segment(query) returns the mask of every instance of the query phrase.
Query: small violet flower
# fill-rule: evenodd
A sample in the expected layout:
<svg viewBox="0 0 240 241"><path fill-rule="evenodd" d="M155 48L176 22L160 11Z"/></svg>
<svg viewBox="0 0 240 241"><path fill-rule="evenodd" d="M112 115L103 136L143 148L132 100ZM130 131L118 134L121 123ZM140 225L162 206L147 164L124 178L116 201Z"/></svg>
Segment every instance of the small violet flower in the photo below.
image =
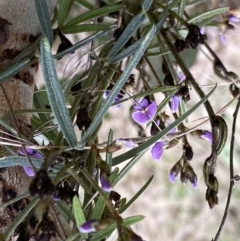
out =
<svg viewBox="0 0 240 241"><path fill-rule="evenodd" d="M40 153L30 148L26 147L26 150L29 156L35 158L42 159L43 157ZM33 177L35 174L35 173L32 168L27 166L23 166L23 168L25 172L29 177ZM23 156L25 155L23 150L21 147L18 152L19 154Z"/></svg>
<svg viewBox="0 0 240 241"><path fill-rule="evenodd" d="M176 113L179 107L180 101L180 99L178 95L174 95L171 99L170 104L171 111L172 113Z"/></svg>
<svg viewBox="0 0 240 241"><path fill-rule="evenodd" d="M96 231L96 225L98 225L99 221L95 219L91 219L93 220L90 220L86 222L79 227L79 231L82 233L88 233Z"/></svg>
<svg viewBox="0 0 240 241"><path fill-rule="evenodd" d="M120 94L118 94L114 99L113 103L117 103L118 102L122 99L123 96ZM106 99L107 99L108 95L110 94L110 90L106 90L103 95L103 98ZM116 105L117 108L121 107L120 106L120 104Z"/></svg>
<svg viewBox="0 0 240 241"><path fill-rule="evenodd" d="M103 190L107 192L110 192L112 189L112 187L108 177L105 173L101 173L100 176L100 180L102 187Z"/></svg>
<svg viewBox="0 0 240 241"><path fill-rule="evenodd" d="M212 146L212 133L208 131L203 131L203 134L200 136L201 138L207 140Z"/></svg>
<svg viewBox="0 0 240 241"><path fill-rule="evenodd" d="M176 94L171 98L170 102L170 106L171 110L172 113L176 113L179 107L180 101L179 95L177 94ZM185 82L186 77L183 73L179 73L178 75L179 83L183 82L184 80Z"/></svg>
<svg viewBox="0 0 240 241"><path fill-rule="evenodd" d="M228 21L228 22L233 23L240 22L240 19L232 14L230 16L229 14Z"/></svg>
<svg viewBox="0 0 240 241"><path fill-rule="evenodd" d="M133 105L133 107L135 110L136 111L132 113L132 116L133 120L139 124L146 124L153 119L157 111L157 106L155 101L151 102L147 99L145 98L140 101L142 102L137 102L139 103Z"/></svg>
<svg viewBox="0 0 240 241"><path fill-rule="evenodd" d="M160 142L156 142L152 148L151 152L153 160L158 161L159 161L163 153L163 148L165 144L165 142L163 141L158 141Z"/></svg>

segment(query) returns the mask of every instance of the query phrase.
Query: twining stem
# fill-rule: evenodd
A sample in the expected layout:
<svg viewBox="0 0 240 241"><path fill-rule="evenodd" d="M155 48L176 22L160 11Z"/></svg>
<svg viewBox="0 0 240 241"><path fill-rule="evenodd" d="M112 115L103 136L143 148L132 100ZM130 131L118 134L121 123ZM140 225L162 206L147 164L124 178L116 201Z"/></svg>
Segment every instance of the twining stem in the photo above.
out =
<svg viewBox="0 0 240 241"><path fill-rule="evenodd" d="M230 175L230 182L228 196L224 213L222 220L216 235L213 241L217 241L219 238L224 225L227 218L229 208L232 194L232 190L234 185L234 169L233 156L235 140L235 135L237 118L240 106L240 99L238 99L238 102L235 111L233 115L232 133L231 137L230 150L230 159L229 163Z"/></svg>
<svg viewBox="0 0 240 241"><path fill-rule="evenodd" d="M161 30L162 37L163 37L169 49L173 55L183 72L186 77L186 81L189 81L193 87L200 97L200 98L204 98L205 96L204 92L202 90L196 82L188 68L186 66L182 59L177 52L174 47L170 40L168 38L166 32L166 30ZM211 152L213 162L215 162L216 158L216 149L217 143L218 131L214 126L214 122L213 118L215 115L215 114L211 105L210 106L210 102L207 100L204 104L209 116L211 125L213 138L212 149L212 154ZM211 164L214 165L214 163Z"/></svg>

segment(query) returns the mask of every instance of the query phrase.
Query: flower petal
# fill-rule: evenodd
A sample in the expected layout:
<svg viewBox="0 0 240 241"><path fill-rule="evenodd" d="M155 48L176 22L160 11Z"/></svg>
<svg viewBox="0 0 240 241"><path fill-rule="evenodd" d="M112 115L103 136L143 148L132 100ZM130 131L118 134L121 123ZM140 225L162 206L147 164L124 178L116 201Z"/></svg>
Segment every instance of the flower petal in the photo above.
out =
<svg viewBox="0 0 240 241"><path fill-rule="evenodd" d="M132 116L133 120L139 124L144 124L148 123L151 119L151 117L149 117L145 112L139 111L135 111L137 112L132 113Z"/></svg>
<svg viewBox="0 0 240 241"><path fill-rule="evenodd" d="M212 133L209 131L203 131L203 135L202 133L201 138L207 140L212 146Z"/></svg>
<svg viewBox="0 0 240 241"><path fill-rule="evenodd" d="M109 181L107 176L105 175L107 174L102 173L102 175L100 175L100 180L102 187L103 190L107 192L109 192L113 189L112 188L110 181Z"/></svg>
<svg viewBox="0 0 240 241"><path fill-rule="evenodd" d="M146 109L146 113L150 119L153 119L154 118L157 111L157 106L155 101L153 101Z"/></svg>
<svg viewBox="0 0 240 241"><path fill-rule="evenodd" d="M175 173L171 173L169 174L169 178L171 182L171 183L175 183L176 176Z"/></svg>
<svg viewBox="0 0 240 241"><path fill-rule="evenodd" d="M95 226L100 222L97 220L94 219L90 220L86 222L79 227L79 231L82 233L88 233L96 231L96 230Z"/></svg>
<svg viewBox="0 0 240 241"><path fill-rule="evenodd" d="M176 113L178 109L180 101L180 100L178 95L174 95L171 100L170 106L171 110L172 113Z"/></svg>
<svg viewBox="0 0 240 241"><path fill-rule="evenodd" d="M36 176L35 175L35 171L34 173L33 169L27 166L23 166L23 168L26 174L30 177Z"/></svg>
<svg viewBox="0 0 240 241"><path fill-rule="evenodd" d="M231 22L235 23L240 21L240 19L233 15L230 15L228 19L229 22Z"/></svg>
<svg viewBox="0 0 240 241"><path fill-rule="evenodd" d="M151 152L152 156L152 157L155 161L159 161L163 153L163 148L165 144L164 142L160 141L161 142L156 142L152 148Z"/></svg>
<svg viewBox="0 0 240 241"><path fill-rule="evenodd" d="M140 111L146 108L147 106L148 108L149 103L147 99L145 98L144 98L139 102L138 100L137 103L134 104L133 107L135 110L140 110Z"/></svg>

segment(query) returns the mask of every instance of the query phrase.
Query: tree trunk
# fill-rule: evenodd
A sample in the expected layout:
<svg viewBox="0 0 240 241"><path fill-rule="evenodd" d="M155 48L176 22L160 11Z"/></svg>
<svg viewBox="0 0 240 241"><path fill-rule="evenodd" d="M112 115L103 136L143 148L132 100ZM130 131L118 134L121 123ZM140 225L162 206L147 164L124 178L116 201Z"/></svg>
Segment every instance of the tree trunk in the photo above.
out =
<svg viewBox="0 0 240 241"><path fill-rule="evenodd" d="M8 67L12 59L17 56L20 52L31 44L40 33L40 27L34 4L34 0L0 0L0 70ZM36 75L38 68L38 62L27 67L8 81L4 82L3 86L5 90L13 110L28 109L32 108L34 85ZM16 166L18 167L0 169L0 205L16 196L26 193L28 190L30 179L25 174L22 167ZM11 205L6 208L0 209L0 234L2 234L26 205L26 200L22 200L17 206ZM31 114L23 114L16 116L18 121L18 129L21 134L27 134L27 126L31 124ZM10 113L9 105L0 87L0 118ZM56 0L47 0L50 16L52 14L56 4ZM11 118L8 121L15 129L17 128ZM13 235L7 240L12 240Z"/></svg>

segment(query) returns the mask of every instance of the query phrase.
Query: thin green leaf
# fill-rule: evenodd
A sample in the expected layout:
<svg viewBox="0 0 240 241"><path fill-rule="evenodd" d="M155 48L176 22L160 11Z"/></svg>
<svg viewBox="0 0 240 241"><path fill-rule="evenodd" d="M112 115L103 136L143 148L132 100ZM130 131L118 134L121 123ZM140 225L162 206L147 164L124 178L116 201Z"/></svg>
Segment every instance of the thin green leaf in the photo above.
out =
<svg viewBox="0 0 240 241"><path fill-rule="evenodd" d="M125 70L119 78L118 82L115 85L109 95L106 101L103 105L98 114L93 120L90 126L83 137L78 146L82 149L85 144L85 143L90 137L98 126L99 124L102 120L108 109L111 105L114 99L122 88L125 83L129 77L132 71L139 61L143 55L155 34L155 26L153 26L147 34L144 40L140 46L140 47L133 56L126 67Z"/></svg>
<svg viewBox="0 0 240 241"><path fill-rule="evenodd" d="M115 185L124 177L137 162L145 153L145 151L141 152L135 157L131 159L133 160L129 161L129 162L121 171L118 175L116 180L114 184Z"/></svg>
<svg viewBox="0 0 240 241"><path fill-rule="evenodd" d="M103 197L101 196L99 196L97 201L91 214L91 219L100 219L104 210L106 205L105 206L105 201Z"/></svg>
<svg viewBox="0 0 240 241"><path fill-rule="evenodd" d="M109 6L96 9L88 11L73 19L66 23L67 24L63 27L66 28L70 26L85 22L86 21L90 20L97 17L106 15L113 12L120 10L123 8L123 5L112 5L114 6Z"/></svg>
<svg viewBox="0 0 240 241"><path fill-rule="evenodd" d="M203 20L217 15L225 12L229 10L229 7L221 7L223 8L219 8L212 10L208 11L193 18L188 21L188 23L196 23Z"/></svg>
<svg viewBox="0 0 240 241"><path fill-rule="evenodd" d="M73 127L68 111L66 107L66 103L60 86L57 76L53 59L51 52L50 46L48 42L47 38L43 38L40 45L41 51L41 63L43 71L44 80L45 80L48 97L50 101L51 108L62 132L68 143L72 147L76 146L77 140Z"/></svg>
<svg viewBox="0 0 240 241"><path fill-rule="evenodd" d="M106 161L109 167L109 168L111 172L112 164L112 153L110 153L106 152ZM108 140L107 145L110 145L113 141L113 133L112 129L110 129L108 137Z"/></svg>
<svg viewBox="0 0 240 241"><path fill-rule="evenodd" d="M150 52L150 51L146 53L146 56L149 57L154 57L161 56L171 53L171 52L167 50L168 51L162 51Z"/></svg>
<svg viewBox="0 0 240 241"><path fill-rule="evenodd" d="M122 99L122 100L112 104L113 105L117 105L126 101L129 100L139 99L143 97L157 93L160 93L170 91L174 91L172 92L173 94L181 87L179 86L164 86L162 87L153 87L148 90L137 94L129 97L127 98ZM168 96L166 97L170 99L168 101L170 100L172 96Z"/></svg>
<svg viewBox="0 0 240 241"><path fill-rule="evenodd" d="M82 6L87 9L89 10L93 10L94 8L94 4L90 3L89 0L75 0L75 2L81 6Z"/></svg>
<svg viewBox="0 0 240 241"><path fill-rule="evenodd" d="M71 53L80 48L90 43L95 40L99 37L103 36L111 32L116 29L116 26L111 26L109 30L107 31L101 31L89 36L90 37L85 38L72 46L69 48L53 56L56 59L61 58L67 54Z"/></svg>
<svg viewBox="0 0 240 241"><path fill-rule="evenodd" d="M26 67L29 62L30 62L30 58L24 58L24 59L16 63L4 70L1 70L0 73L0 82L3 82L9 79L18 73L25 67Z"/></svg>
<svg viewBox="0 0 240 241"><path fill-rule="evenodd" d="M62 29L62 32L65 34L71 34L83 32L87 32L100 31L106 31L110 29L110 26L106 25L92 24L82 24L80 25L72 25L68 27Z"/></svg>
<svg viewBox="0 0 240 241"><path fill-rule="evenodd" d="M116 228L116 223L112 224L107 228L104 230L100 231L93 235L90 239L90 241L98 241L103 239L111 234ZM144 216L140 215L136 216L134 216L127 218L123 219L124 226L129 226L141 221L144 219Z"/></svg>
<svg viewBox="0 0 240 241"><path fill-rule="evenodd" d="M76 196L74 196L73 201L73 211L75 218L77 227L79 228L82 224L86 222L86 221L82 208L79 198ZM88 235L83 233L81 236L85 239L89 236Z"/></svg>
<svg viewBox="0 0 240 241"><path fill-rule="evenodd" d="M132 157L145 150L149 148L150 146L163 137L170 131L181 123L193 112L211 96L215 90L217 86L217 84L207 95L196 104L189 110L181 116L177 120L172 123L166 128L159 133L137 147L125 153L114 158L113 159L113 166L121 163Z"/></svg>
<svg viewBox="0 0 240 241"><path fill-rule="evenodd" d="M141 44L143 42L144 38L139 39L137 42L136 42L118 54L113 57L110 61L111 64L115 64L121 61L125 58L130 56L131 55L135 53Z"/></svg>
<svg viewBox="0 0 240 241"><path fill-rule="evenodd" d="M56 202L57 208L58 206L59 211L63 213L67 216L68 220L70 219L73 223L75 220L75 219L73 214L71 210L70 211L71 207L63 201L59 200Z"/></svg>
<svg viewBox="0 0 240 241"><path fill-rule="evenodd" d="M152 4L153 0L144 0L143 5L142 3L142 7L144 11L148 11Z"/></svg>
<svg viewBox="0 0 240 241"><path fill-rule="evenodd" d="M188 1L189 0L181 0L178 12L179 17L182 18L184 13L185 8Z"/></svg>
<svg viewBox="0 0 240 241"><path fill-rule="evenodd" d="M123 209L122 209L118 212L122 213L133 204L136 199L137 201L137 199L148 187L151 183L154 177L153 174L149 179L139 191L128 201L130 202L127 202Z"/></svg>
<svg viewBox="0 0 240 241"><path fill-rule="evenodd" d="M147 17L143 14L138 14L138 15L134 17L124 30L120 37L118 39L116 43L110 51L108 55L108 58L111 59L116 55L127 42L131 37L137 30L139 28L146 18Z"/></svg>
<svg viewBox="0 0 240 241"><path fill-rule="evenodd" d="M74 2L74 0L61 0L60 3L58 14L58 24L60 28L61 28L66 20L70 10Z"/></svg>
<svg viewBox="0 0 240 241"><path fill-rule="evenodd" d="M48 6L47 5L46 0L34 0L35 5L37 14L40 24L41 31L43 35L43 36L47 37L50 44L50 46L52 46L53 40L53 34L52 30L51 21L48 10Z"/></svg>
<svg viewBox="0 0 240 241"><path fill-rule="evenodd" d="M4 233L3 236L3 240L7 240L7 239L14 231L17 227L31 211L37 204L40 200L37 196L30 201L30 202L24 209L17 217ZM0 239L1 241L1 236Z"/></svg>

